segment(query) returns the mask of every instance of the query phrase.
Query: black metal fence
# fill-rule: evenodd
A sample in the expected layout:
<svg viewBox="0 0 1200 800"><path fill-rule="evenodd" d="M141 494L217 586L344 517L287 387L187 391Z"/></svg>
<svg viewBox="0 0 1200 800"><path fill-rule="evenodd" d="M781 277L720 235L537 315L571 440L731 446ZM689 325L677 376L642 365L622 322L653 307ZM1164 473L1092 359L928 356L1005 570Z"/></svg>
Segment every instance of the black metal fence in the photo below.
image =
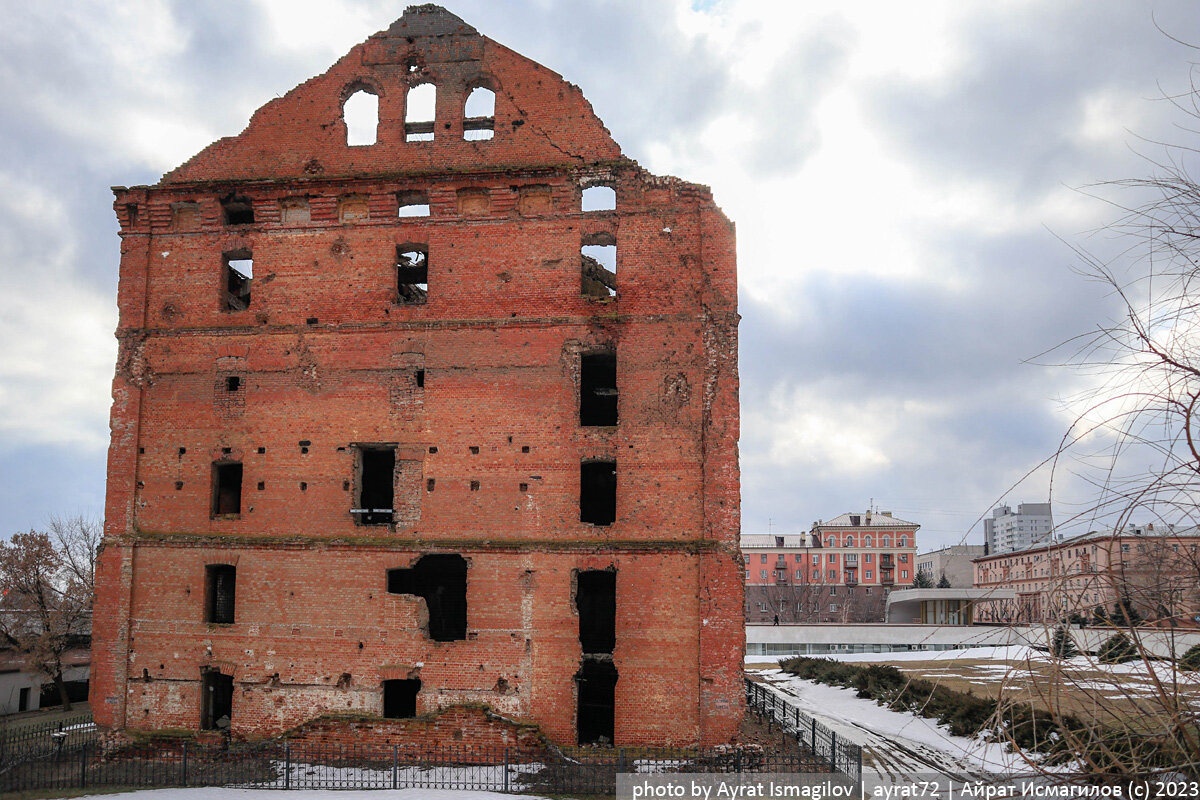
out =
<svg viewBox="0 0 1200 800"><path fill-rule="evenodd" d="M43 757L65 751L74 751L96 740L97 730L90 713L42 723L30 724L11 722L0 724L0 768L30 759Z"/></svg>
<svg viewBox="0 0 1200 800"><path fill-rule="evenodd" d="M793 735L801 746L811 752L832 771L846 775L858 787L862 787L862 748L835 733L764 685L746 678L745 683L747 705L749 709L764 716L774 724L778 724L787 733Z"/></svg>
<svg viewBox="0 0 1200 800"><path fill-rule="evenodd" d="M618 773L711 772L717 773L820 772L828 768L809 757L765 753L761 748L732 746L698 750L610 748L551 748L534 758L510 749L471 748L411 748L400 746L328 746L274 741L223 748L176 742L127 748L101 756L96 746L89 743L72 752L65 748L0 770L0 792L30 790L196 786L227 786L247 788L308 789L430 788L552 794L614 794Z"/></svg>

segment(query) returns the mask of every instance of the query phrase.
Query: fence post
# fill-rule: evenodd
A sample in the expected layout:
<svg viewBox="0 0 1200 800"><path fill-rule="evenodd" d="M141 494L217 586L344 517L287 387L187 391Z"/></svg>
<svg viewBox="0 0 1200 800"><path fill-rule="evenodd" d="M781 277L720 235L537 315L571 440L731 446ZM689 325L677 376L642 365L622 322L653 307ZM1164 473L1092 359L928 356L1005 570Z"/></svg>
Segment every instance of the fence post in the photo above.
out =
<svg viewBox="0 0 1200 800"><path fill-rule="evenodd" d="M735 745L735 772L739 774L742 772L742 751L741 747Z"/></svg>
<svg viewBox="0 0 1200 800"><path fill-rule="evenodd" d="M394 743L393 745L392 762L392 789L395 790L398 788L398 744Z"/></svg>
<svg viewBox="0 0 1200 800"><path fill-rule="evenodd" d="M188 765L188 756L187 743L185 740L182 744L182 770L181 783L186 788L188 779L187 771Z"/></svg>
<svg viewBox="0 0 1200 800"><path fill-rule="evenodd" d="M863 794L863 782L862 759L862 746L859 744L857 751L858 782L859 788L859 792L860 798Z"/></svg>
<svg viewBox="0 0 1200 800"><path fill-rule="evenodd" d="M291 763L290 754L290 742L285 742L285 773L284 778L285 784L284 789L290 789L291 779L290 767Z"/></svg>
<svg viewBox="0 0 1200 800"><path fill-rule="evenodd" d="M509 748L505 746L504 753L504 765L503 788L504 793L508 793L510 789L509 782L509 764L510 760L509 753Z"/></svg>
<svg viewBox="0 0 1200 800"><path fill-rule="evenodd" d="M837 744L836 733L831 730L830 735L831 744L830 763L833 771L837 772Z"/></svg>
<svg viewBox="0 0 1200 800"><path fill-rule="evenodd" d="M816 736L816 719L811 717L810 734L810 748L814 755L818 755Z"/></svg>
<svg viewBox="0 0 1200 800"><path fill-rule="evenodd" d="M81 748L80 769L80 779L79 784L80 788L84 788L86 784L86 776L87 754L88 744L85 742Z"/></svg>

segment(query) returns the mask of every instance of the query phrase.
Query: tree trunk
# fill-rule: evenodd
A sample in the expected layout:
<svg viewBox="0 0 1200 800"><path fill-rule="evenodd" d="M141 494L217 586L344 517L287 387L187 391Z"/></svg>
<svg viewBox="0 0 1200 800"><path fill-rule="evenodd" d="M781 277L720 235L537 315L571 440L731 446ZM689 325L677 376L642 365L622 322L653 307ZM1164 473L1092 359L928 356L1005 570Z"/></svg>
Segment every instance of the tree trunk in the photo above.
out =
<svg viewBox="0 0 1200 800"><path fill-rule="evenodd" d="M68 695L61 671L55 674L53 680L61 701L63 710L69 712L72 708Z"/></svg>

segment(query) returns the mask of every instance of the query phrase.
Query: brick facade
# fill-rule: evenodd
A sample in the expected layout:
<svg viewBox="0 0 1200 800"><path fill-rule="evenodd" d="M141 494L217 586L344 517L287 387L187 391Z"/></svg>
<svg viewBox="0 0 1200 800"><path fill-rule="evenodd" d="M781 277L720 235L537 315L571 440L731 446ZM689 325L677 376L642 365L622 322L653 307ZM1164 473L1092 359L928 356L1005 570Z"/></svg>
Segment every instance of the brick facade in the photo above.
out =
<svg viewBox="0 0 1200 800"><path fill-rule="evenodd" d="M553 742L612 741L619 745L718 744L733 737L741 714L742 568L737 540L739 513L736 278L733 229L705 187L648 174L621 153L576 86L492 41L437 6L418 6L317 77L261 108L241 135L220 140L150 187L115 188L122 251L105 538L97 582L93 706L98 722L117 729L227 727L235 737L269 736L331 712L384 715L390 686L419 686L409 716L483 704L512 721L537 724ZM379 98L376 143L349 146L341 104L360 91ZM407 91L424 82L438 87L433 124L405 124ZM464 118L464 99L479 86L495 92L491 118ZM615 209L584 212L580 196L592 185L615 189ZM615 270L599 268L587 245L616 245ZM611 640L583 634L596 618Z"/></svg>

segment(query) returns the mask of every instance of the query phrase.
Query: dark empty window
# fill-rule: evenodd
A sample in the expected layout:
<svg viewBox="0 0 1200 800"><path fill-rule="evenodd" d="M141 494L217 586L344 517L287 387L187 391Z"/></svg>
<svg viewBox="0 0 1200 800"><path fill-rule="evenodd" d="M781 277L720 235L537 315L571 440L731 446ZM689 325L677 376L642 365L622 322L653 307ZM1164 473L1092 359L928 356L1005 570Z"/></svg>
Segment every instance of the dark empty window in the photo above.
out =
<svg viewBox="0 0 1200 800"><path fill-rule="evenodd" d="M359 494L357 507L354 511L360 524L368 525L393 523L394 519L395 448L390 446L359 446Z"/></svg>
<svg viewBox="0 0 1200 800"><path fill-rule="evenodd" d="M597 525L610 525L615 521L616 501L616 463L609 461L589 461L581 463L580 478L580 521Z"/></svg>
<svg viewBox="0 0 1200 800"><path fill-rule="evenodd" d="M241 378L238 376L228 376L225 380L225 387L227 391L232 392L239 391L241 386Z"/></svg>
<svg viewBox="0 0 1200 800"><path fill-rule="evenodd" d="M214 462L213 467L213 497L212 512L215 516L240 514L243 468L241 462Z"/></svg>
<svg viewBox="0 0 1200 800"><path fill-rule="evenodd" d="M418 304L426 302L428 289L428 248L424 245L400 245L397 249L396 263L397 277L397 302L405 304Z"/></svg>
<svg viewBox="0 0 1200 800"><path fill-rule="evenodd" d="M615 353L610 350L581 355L580 390L580 424L584 426L611 426L617 424L618 414L618 402L616 360Z"/></svg>
<svg viewBox="0 0 1200 800"><path fill-rule="evenodd" d="M223 283L224 295L222 307L224 311L237 311L249 309L251 301L251 288L253 276L253 260L250 250L236 250L223 253Z"/></svg>
<svg viewBox="0 0 1200 800"><path fill-rule="evenodd" d="M616 572L609 570L591 570L578 572L576 590L576 608L579 619L579 635L582 651L588 654L612 653L615 645L615 596Z"/></svg>
<svg viewBox="0 0 1200 800"><path fill-rule="evenodd" d="M228 731L231 724L233 693L233 676L223 674L217 671L211 670L203 673L201 682L202 702L202 712L201 729Z"/></svg>
<svg viewBox="0 0 1200 800"><path fill-rule="evenodd" d="M614 743L615 699L615 687L618 677L617 670L611 661L585 659L576 677L577 685L577 725L578 741L579 745L594 744L609 745Z"/></svg>
<svg viewBox="0 0 1200 800"><path fill-rule="evenodd" d="M383 717L388 718L410 718L416 716L416 699L421 687L421 681L416 679L383 680Z"/></svg>
<svg viewBox="0 0 1200 800"><path fill-rule="evenodd" d="M235 615L236 577L236 569L234 565L211 564L206 566L205 607L205 622L219 624L233 624Z"/></svg>
<svg viewBox="0 0 1200 800"><path fill-rule="evenodd" d="M231 194L221 199L224 222L228 225L238 225L255 223L255 219L253 205L249 198L243 195Z"/></svg>
<svg viewBox="0 0 1200 800"><path fill-rule="evenodd" d="M422 556L411 568L392 569L387 572L387 589L389 593L414 595L426 599L429 622L428 636L435 641L450 641L466 639L467 613L466 587L467 577L467 562L463 557L451 554Z"/></svg>

